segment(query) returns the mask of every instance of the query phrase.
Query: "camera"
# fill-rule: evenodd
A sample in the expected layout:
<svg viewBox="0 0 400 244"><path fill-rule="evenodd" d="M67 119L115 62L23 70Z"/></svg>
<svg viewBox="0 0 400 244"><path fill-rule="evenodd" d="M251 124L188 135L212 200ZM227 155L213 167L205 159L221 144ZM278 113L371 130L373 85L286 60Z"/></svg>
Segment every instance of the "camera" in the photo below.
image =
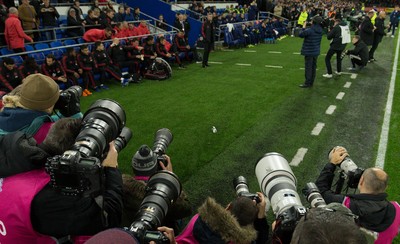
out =
<svg viewBox="0 0 400 244"><path fill-rule="evenodd" d="M81 130L76 139L74 144L70 150L66 151L62 154L47 159L45 167L51 179L50 182L53 188L60 191L64 195L73 195L96 196L100 194L103 185L104 175L101 162L105 157L108 150L108 144L112 141L117 138L116 144L116 150L121 150L129 140L131 136L131 131L127 128L123 130L126 122L125 112L117 102L111 100L101 99L93 103L83 117Z"/></svg>
<svg viewBox="0 0 400 244"><path fill-rule="evenodd" d="M305 187L302 191L307 200L310 204L312 208L319 207L326 207L326 203L321 194L318 188L315 183L311 182L308 182Z"/></svg>
<svg viewBox="0 0 400 244"><path fill-rule="evenodd" d="M233 179L233 186L236 191L236 195L239 197L246 197L256 201L256 203L260 203L261 201L261 200L257 194L251 193L250 194L246 178L243 176L238 176L238 177Z"/></svg>
<svg viewBox="0 0 400 244"><path fill-rule="evenodd" d="M160 161L166 166L169 164L164 155L169 145L173 141L173 136L169 129L163 128L158 130L155 134L154 138L153 149L151 149L146 145L142 145L132 158L132 166L135 176L149 176L161 169L158 162Z"/></svg>
<svg viewBox="0 0 400 244"><path fill-rule="evenodd" d="M344 59L347 54L348 54L348 50L344 50L344 52L343 50L340 56L340 59Z"/></svg>
<svg viewBox="0 0 400 244"><path fill-rule="evenodd" d="M284 243L289 243L293 232L300 218L306 214L307 209L302 204L296 189L297 180L292 171L286 159L279 153L272 152L264 155L255 165L255 173L261 190L268 198L271 204L272 209L275 215L276 223L274 233Z"/></svg>
<svg viewBox="0 0 400 244"><path fill-rule="evenodd" d="M181 184L177 176L173 173L165 170L162 170L157 172L150 177L146 187L146 194L134 219L129 229L140 243L148 243L153 240L157 243L170 243L170 240L159 231L155 231L158 227L162 225L163 221L169 210L181 193Z"/></svg>
<svg viewBox="0 0 400 244"><path fill-rule="evenodd" d="M338 181L337 186L336 192L338 193L341 192L341 188L343 187L344 180L348 179L347 180L347 186L350 188L357 188L358 186L359 181L364 171L364 169L358 167L348 155L339 165L341 170L340 173L340 177ZM332 148L329 153L329 159L330 159L333 152L333 151L342 146L337 146L333 148Z"/></svg>
<svg viewBox="0 0 400 244"><path fill-rule="evenodd" d="M70 116L78 112L80 112L80 98L82 95L82 88L79 86L72 86L67 89L63 91L60 92L59 98L55 104L53 108L58 110L65 116Z"/></svg>

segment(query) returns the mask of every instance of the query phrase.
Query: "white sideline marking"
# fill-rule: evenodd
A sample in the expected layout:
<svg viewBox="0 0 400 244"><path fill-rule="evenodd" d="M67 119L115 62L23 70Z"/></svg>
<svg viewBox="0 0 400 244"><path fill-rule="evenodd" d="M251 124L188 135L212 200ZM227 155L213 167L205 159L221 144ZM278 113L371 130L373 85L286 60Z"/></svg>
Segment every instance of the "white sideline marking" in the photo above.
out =
<svg viewBox="0 0 400 244"><path fill-rule="evenodd" d="M387 148L389 131L393 100L394 95L395 83L397 72L398 59L400 42L400 34L398 37L396 49L396 53L393 65L391 79L389 88L388 95L382 127L379 144L377 157L376 159L375 166L384 169L385 159Z"/></svg>
<svg viewBox="0 0 400 244"><path fill-rule="evenodd" d="M269 65L265 65L266 68L283 68L283 66L279 66Z"/></svg>
<svg viewBox="0 0 400 244"><path fill-rule="evenodd" d="M233 52L235 50L229 49L222 49L222 51L229 52Z"/></svg>
<svg viewBox="0 0 400 244"><path fill-rule="evenodd" d="M237 63L234 65L243 66L251 66L251 64Z"/></svg>
<svg viewBox="0 0 400 244"><path fill-rule="evenodd" d="M244 50L244 52L251 53L255 53L257 51L253 50Z"/></svg>
<svg viewBox="0 0 400 244"><path fill-rule="evenodd" d="M357 78L357 74L351 74L351 78L350 76L351 79L356 79Z"/></svg>
<svg viewBox="0 0 400 244"><path fill-rule="evenodd" d="M339 92L337 96L336 95L336 99L341 100L342 100L345 94L344 92Z"/></svg>
<svg viewBox="0 0 400 244"><path fill-rule="evenodd" d="M344 86L342 87L346 88L350 88L350 87L352 83L350 82L346 82Z"/></svg>
<svg viewBox="0 0 400 244"><path fill-rule="evenodd" d="M275 54L280 54L283 52L277 51L268 51L268 53Z"/></svg>
<svg viewBox="0 0 400 244"><path fill-rule="evenodd" d="M311 134L312 135L318 136L322 130L325 125L324 123L318 122L312 131Z"/></svg>
<svg viewBox="0 0 400 244"><path fill-rule="evenodd" d="M293 52L294 55L300 55L302 53L298 52Z"/></svg>
<svg viewBox="0 0 400 244"><path fill-rule="evenodd" d="M207 63L216 64L224 64L221 62L214 62L210 61Z"/></svg>
<svg viewBox="0 0 400 244"><path fill-rule="evenodd" d="M304 157L308 150L307 148L299 148L297 152L290 163L288 164L292 166L297 166L303 161Z"/></svg>
<svg viewBox="0 0 400 244"><path fill-rule="evenodd" d="M355 73L345 72L341 72L341 74L349 75L353 75Z"/></svg>
<svg viewBox="0 0 400 244"><path fill-rule="evenodd" d="M298 69L302 70L306 70L305 69L304 67L302 67ZM320 70L318 68L315 70Z"/></svg>
<svg viewBox="0 0 400 244"><path fill-rule="evenodd" d="M336 106L335 105L331 105L327 108L326 113L326 114L330 115L333 114L334 110L335 112Z"/></svg>

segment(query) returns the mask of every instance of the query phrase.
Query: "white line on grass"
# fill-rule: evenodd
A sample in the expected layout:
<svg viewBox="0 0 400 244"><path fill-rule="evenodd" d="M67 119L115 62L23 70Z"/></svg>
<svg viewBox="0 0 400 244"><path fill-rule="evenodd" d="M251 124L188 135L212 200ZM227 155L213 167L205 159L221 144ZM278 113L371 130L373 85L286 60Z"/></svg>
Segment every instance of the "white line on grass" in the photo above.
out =
<svg viewBox="0 0 400 244"><path fill-rule="evenodd" d="M341 72L341 74L349 75L353 75L355 73L345 72Z"/></svg>
<svg viewBox="0 0 400 244"><path fill-rule="evenodd" d="M392 69L392 72L390 84L389 88L387 101L385 109L384 120L382 126L381 134L379 144L378 150L378 154L376 159L375 166L379 167L383 169L384 167L387 148L389 131L391 114L393 101L394 92L395 86L395 82L397 74L398 57L399 53L400 39L400 34L398 37L396 49L396 53Z"/></svg>
<svg viewBox="0 0 400 244"><path fill-rule="evenodd" d="M234 65L243 66L251 66L251 64L237 63Z"/></svg>
<svg viewBox="0 0 400 244"><path fill-rule="evenodd" d="M244 50L244 52L251 53L255 53L257 51L253 50Z"/></svg>
<svg viewBox="0 0 400 244"><path fill-rule="evenodd" d="M207 63L216 64L224 64L221 62L214 62L210 61Z"/></svg>
<svg viewBox="0 0 400 244"><path fill-rule="evenodd" d="M291 162L288 164L292 166L297 166L303 161L304 157L308 150L307 148L299 148L296 154L293 158Z"/></svg>
<svg viewBox="0 0 400 244"><path fill-rule="evenodd" d="M297 52L293 52L294 55L300 55L302 53Z"/></svg>
<svg viewBox="0 0 400 244"><path fill-rule="evenodd" d="M283 52L277 51L268 51L268 53L275 54L280 54Z"/></svg>
<svg viewBox="0 0 400 244"><path fill-rule="evenodd" d="M351 74L351 78L350 76L351 79L356 79L357 78L357 74Z"/></svg>
<svg viewBox="0 0 400 244"><path fill-rule="evenodd" d="M345 94L344 92L339 92L337 96L336 95L336 99L341 100L342 100Z"/></svg>
<svg viewBox="0 0 400 244"><path fill-rule="evenodd" d="M229 52L233 52L235 50L229 49L222 49L222 51Z"/></svg>
<svg viewBox="0 0 400 244"><path fill-rule="evenodd" d="M330 105L327 109L325 113L329 115L333 114L334 110L335 112L336 106L334 105Z"/></svg>
<svg viewBox="0 0 400 244"><path fill-rule="evenodd" d="M350 88L350 87L352 83L350 82L346 82L344 86L342 87L346 88Z"/></svg>
<svg viewBox="0 0 400 244"><path fill-rule="evenodd" d="M325 125L324 123L318 122L312 131L311 134L312 135L318 136L322 130Z"/></svg>
<svg viewBox="0 0 400 244"><path fill-rule="evenodd" d="M266 68L283 68L283 66L279 66L269 65L265 65Z"/></svg>

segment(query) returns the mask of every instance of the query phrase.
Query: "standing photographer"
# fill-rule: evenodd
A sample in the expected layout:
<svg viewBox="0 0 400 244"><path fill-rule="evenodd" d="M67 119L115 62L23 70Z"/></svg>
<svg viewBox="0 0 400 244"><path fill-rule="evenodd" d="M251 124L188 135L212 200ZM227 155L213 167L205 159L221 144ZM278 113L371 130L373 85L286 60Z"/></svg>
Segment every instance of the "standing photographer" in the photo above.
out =
<svg viewBox="0 0 400 244"><path fill-rule="evenodd" d="M338 166L349 156L345 148L341 147L335 147L330 154L330 163L326 164L315 183L320 191L326 203L336 202L344 204L348 208L355 214L359 216L358 222L359 226L371 231L378 232L378 237L375 243L390 243L398 233L400 224L400 205L396 202L390 202L386 200L387 196L385 192L387 186L388 176L382 169L376 168L369 168L365 170L360 179L358 186L359 194L350 194L346 195L338 194L334 194L331 189L335 171Z"/></svg>

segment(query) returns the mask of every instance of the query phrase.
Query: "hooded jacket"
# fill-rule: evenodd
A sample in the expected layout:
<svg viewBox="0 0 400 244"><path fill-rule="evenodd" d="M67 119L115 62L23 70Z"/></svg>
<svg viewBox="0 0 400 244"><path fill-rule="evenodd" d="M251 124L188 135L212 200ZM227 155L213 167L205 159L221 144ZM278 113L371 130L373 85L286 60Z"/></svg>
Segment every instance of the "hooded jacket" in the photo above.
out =
<svg viewBox="0 0 400 244"><path fill-rule="evenodd" d="M304 38L304 39L301 51L301 55L306 56L310 56L314 57L320 55L320 47L322 36L322 31L323 31L322 27L318 24L313 24L310 28L304 29L299 33L299 37Z"/></svg>
<svg viewBox="0 0 400 244"><path fill-rule="evenodd" d="M327 35L327 39L332 41L331 42L330 45L330 49L339 51L343 51L345 49L346 45L347 44L342 44L342 31L341 26L345 26L347 25L346 22L342 21L342 22L335 26Z"/></svg>

